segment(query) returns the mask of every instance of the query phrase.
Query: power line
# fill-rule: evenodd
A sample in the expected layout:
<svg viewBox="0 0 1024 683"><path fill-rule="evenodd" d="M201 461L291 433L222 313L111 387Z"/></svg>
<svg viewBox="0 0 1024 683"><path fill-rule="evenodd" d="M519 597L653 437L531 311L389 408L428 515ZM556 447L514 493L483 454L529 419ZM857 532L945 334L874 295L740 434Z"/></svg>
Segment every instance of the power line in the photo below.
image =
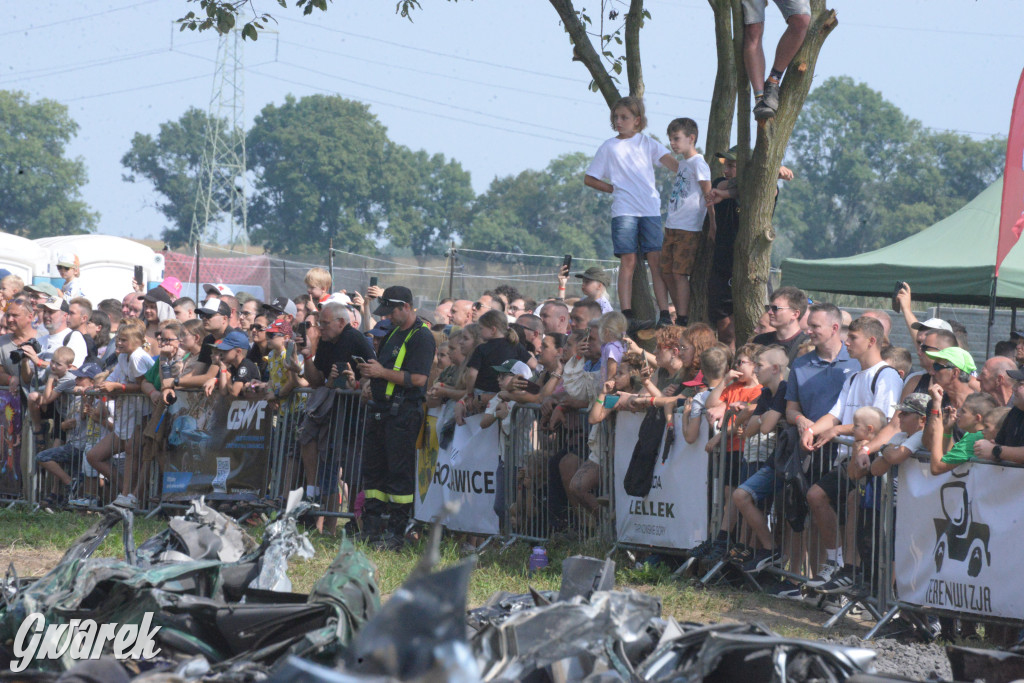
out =
<svg viewBox="0 0 1024 683"><path fill-rule="evenodd" d="M212 74L202 74L197 76L192 76L184 78L157 83L118 90L66 99L62 101L66 103L95 98L127 93L186 82L201 79L208 79L212 77Z"/></svg>
<svg viewBox="0 0 1024 683"><path fill-rule="evenodd" d="M4 36L9 35L47 28L68 23L78 22L97 17L157 2L159 0L145 0L133 4L110 9L87 15L69 18L37 26L12 30L0 33L0 36Z"/></svg>
<svg viewBox="0 0 1024 683"><path fill-rule="evenodd" d="M90 62L78 62L68 65L45 67L37 69L17 72L17 77L9 79L0 79L0 84L4 85L21 81L48 77L112 64L151 56L159 54L167 54L170 50L164 49L154 49L129 54L118 57L109 57L99 58ZM206 41L193 41L185 44L186 46L198 44Z"/></svg>
<svg viewBox="0 0 1024 683"><path fill-rule="evenodd" d="M335 94L358 100L365 103L402 110L407 112L411 111L421 115L453 121L504 132L557 142L570 145L582 145L580 141L572 141L536 133L532 133L442 114L438 114L420 109L415 109L405 105L400 105L364 97L359 97L327 88L277 76L247 67L248 72L295 86L299 86L330 94Z"/></svg>

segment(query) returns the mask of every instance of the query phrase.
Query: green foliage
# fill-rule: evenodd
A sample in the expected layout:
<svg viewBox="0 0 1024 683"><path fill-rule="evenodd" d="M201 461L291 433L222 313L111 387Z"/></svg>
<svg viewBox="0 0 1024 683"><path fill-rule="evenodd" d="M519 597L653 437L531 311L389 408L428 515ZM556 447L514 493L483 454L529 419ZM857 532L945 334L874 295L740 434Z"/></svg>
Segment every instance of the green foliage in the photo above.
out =
<svg viewBox="0 0 1024 683"><path fill-rule="evenodd" d="M69 159L65 157L65 145L77 134L78 126L70 117L65 105L46 99L30 102L28 95L20 92L0 91L0 223L0 230L30 238L94 232L98 217L80 197L80 189L88 181L85 166L81 158Z"/></svg>
<svg viewBox="0 0 1024 683"><path fill-rule="evenodd" d="M336 96L314 95L298 99L289 95L282 106L267 105L256 118L247 138L247 159L256 176L254 197L250 204L248 218L252 240L263 244L275 253L288 253L301 246L325 249L331 237L338 248L365 253L375 252L374 241L384 230L387 175L386 162L391 152L385 128L369 110L368 106Z"/></svg>
<svg viewBox="0 0 1024 683"><path fill-rule="evenodd" d="M600 195L584 186L582 180L590 158L582 152L556 157L544 171L526 170L515 176L495 179L485 193L478 197L471 221L463 234L462 245L468 248L541 254L571 253L582 258L610 258L612 254L610 231L610 196Z"/></svg>
<svg viewBox="0 0 1024 683"><path fill-rule="evenodd" d="M180 31L189 30L200 32L211 29L222 35L227 33L235 28L240 15L247 6L252 12L252 18L241 27L242 38L257 41L259 31L264 30L269 22L276 21L271 14L256 12L256 0L184 0L189 3L198 3L199 11L190 11L176 21ZM328 0L295 0L294 7L303 9L303 15L310 15L314 9L327 10ZM288 5L287 0L276 0L277 4L286 9Z"/></svg>
<svg viewBox="0 0 1024 683"><path fill-rule="evenodd" d="M147 134L135 133L129 150L120 161L128 172L122 178L129 182L149 181L164 199L155 205L169 222L161 237L172 246L187 244L190 234L205 137L210 125L227 128L227 120L211 121L206 113L193 107L188 109L178 120L161 124L156 138ZM210 210L217 212L208 217L211 223L221 219L222 213L215 207L227 205L225 198L215 198Z"/></svg>
<svg viewBox="0 0 1024 683"><path fill-rule="evenodd" d="M776 215L780 240L789 250L777 249L777 256L791 255L806 258L838 257L867 252L900 240L953 213L1001 175L1006 143L1004 138L977 140L957 133L929 131L865 84L856 84L851 77L830 78L810 94L791 139L792 167L797 177L782 191Z"/></svg>

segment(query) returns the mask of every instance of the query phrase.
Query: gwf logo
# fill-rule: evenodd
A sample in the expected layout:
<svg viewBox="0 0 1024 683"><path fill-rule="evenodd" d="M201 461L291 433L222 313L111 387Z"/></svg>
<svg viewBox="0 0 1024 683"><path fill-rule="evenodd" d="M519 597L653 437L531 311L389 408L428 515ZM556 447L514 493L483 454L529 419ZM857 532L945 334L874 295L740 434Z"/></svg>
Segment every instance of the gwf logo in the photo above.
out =
<svg viewBox="0 0 1024 683"><path fill-rule="evenodd" d="M984 565L992 565L989 549L990 527L986 524L973 521L971 508L965 481L952 481L943 485L940 490L940 497L944 518L933 520L936 532L936 544L934 552L936 571L940 571L945 560L961 562L967 561L967 574L972 577L978 577Z"/></svg>
<svg viewBox="0 0 1024 683"><path fill-rule="evenodd" d="M258 430L260 429L262 422L265 417L266 401L251 402L239 400L232 402L229 408L227 419L227 428L233 430L247 429L253 426ZM252 424L255 419L255 425Z"/></svg>

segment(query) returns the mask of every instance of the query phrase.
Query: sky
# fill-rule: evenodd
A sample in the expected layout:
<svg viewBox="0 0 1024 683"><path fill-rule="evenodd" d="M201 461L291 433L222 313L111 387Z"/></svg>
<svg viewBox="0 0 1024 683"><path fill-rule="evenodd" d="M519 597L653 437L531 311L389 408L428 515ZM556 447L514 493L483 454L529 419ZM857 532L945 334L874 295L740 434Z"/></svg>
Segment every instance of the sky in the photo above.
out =
<svg viewBox="0 0 1024 683"><path fill-rule="evenodd" d="M470 172L474 189L483 193L494 178L545 167L553 157L577 151L592 153L611 133L604 99L588 90L589 76L582 64L571 62L571 47L551 5L540 0L424 0L412 23L394 14L395 0L334 0L327 11L305 16L293 7L282 9L275 0L253 0L257 9L276 17L275 32L244 43L244 119L247 127L265 105L283 103L285 96L331 93L366 102L396 142L458 160ZM172 21L199 5L181 0L91 0L87 3L35 0L4 3L0 88L63 102L80 128L67 153L85 160L89 180L81 196L100 215L99 232L141 238L158 236L167 223L153 207L158 198L148 182L125 183L120 160L136 131L156 135L161 123L178 119L190 106L209 110L219 38L214 32L178 32ZM840 22L821 50L815 80L846 74L879 91L907 114L933 129L954 130L979 138L1006 133L1020 70L1023 4L1018 0L829 0ZM661 135L672 117L690 116L704 132L716 68L712 12L703 0L647 0L652 17L640 33L650 130ZM778 10L768 7L765 34L769 62L784 24Z"/></svg>

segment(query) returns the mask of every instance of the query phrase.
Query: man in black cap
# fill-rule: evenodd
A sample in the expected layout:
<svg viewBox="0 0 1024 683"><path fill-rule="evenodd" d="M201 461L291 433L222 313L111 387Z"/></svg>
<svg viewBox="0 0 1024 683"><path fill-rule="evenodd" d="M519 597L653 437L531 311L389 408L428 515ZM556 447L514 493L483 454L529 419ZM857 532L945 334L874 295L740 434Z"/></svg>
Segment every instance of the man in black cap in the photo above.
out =
<svg viewBox="0 0 1024 683"><path fill-rule="evenodd" d="M234 329L229 324L231 309L229 305L217 297L209 297L196 312L197 316L201 319L204 331L207 333L202 342L202 346L196 364L189 373L174 380L174 386L199 388L211 381L215 386L218 374L218 366L212 362L212 346L221 340ZM168 395L173 395L173 389L165 389L164 394L166 399Z"/></svg>
<svg viewBox="0 0 1024 683"><path fill-rule="evenodd" d="M369 541L383 540L400 546L412 515L416 478L416 443L423 419L422 404L436 349L434 337L428 324L417 316L410 289L402 286L391 286L384 290L374 315L390 317L393 326L381 345L378 358L358 366L361 375L370 380L363 387L363 396L370 402L364 440L362 476L365 499L363 518L363 538ZM385 513L389 517L385 526Z"/></svg>

